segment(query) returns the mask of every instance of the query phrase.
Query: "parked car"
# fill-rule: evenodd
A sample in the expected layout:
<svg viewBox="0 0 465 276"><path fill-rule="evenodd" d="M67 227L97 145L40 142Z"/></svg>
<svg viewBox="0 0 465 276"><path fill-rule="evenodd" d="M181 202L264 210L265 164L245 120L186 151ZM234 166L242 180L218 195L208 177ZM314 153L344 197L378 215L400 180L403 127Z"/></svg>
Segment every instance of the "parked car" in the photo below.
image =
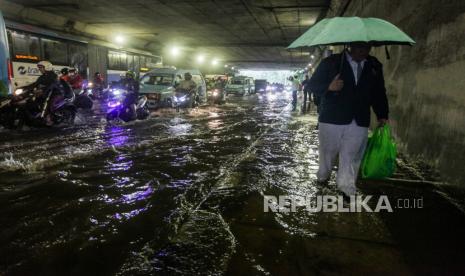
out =
<svg viewBox="0 0 465 276"><path fill-rule="evenodd" d="M158 68L160 69L155 69L148 72L140 79L140 94L148 97L148 107L152 109L162 107L172 106L172 97L175 90L174 86L184 78L184 74L188 72L192 74L192 79L197 85L197 93L201 103L206 101L206 84L202 75L198 69L187 69L165 68Z"/></svg>
<svg viewBox="0 0 465 276"><path fill-rule="evenodd" d="M255 87L254 80L252 77L242 76L237 76L239 77L234 77L229 80L225 88L225 91L227 95L231 94L238 95L249 95L253 93L255 93Z"/></svg>

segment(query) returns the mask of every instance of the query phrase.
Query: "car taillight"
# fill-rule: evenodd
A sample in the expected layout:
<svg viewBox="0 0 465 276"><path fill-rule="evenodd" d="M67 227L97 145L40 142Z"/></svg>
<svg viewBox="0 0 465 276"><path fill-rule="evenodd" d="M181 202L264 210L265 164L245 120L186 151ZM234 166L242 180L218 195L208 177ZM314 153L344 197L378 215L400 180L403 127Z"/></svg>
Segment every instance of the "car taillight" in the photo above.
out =
<svg viewBox="0 0 465 276"><path fill-rule="evenodd" d="M11 59L7 59L8 73L8 80L11 81L11 80L14 76L13 73L13 69L12 64L10 60Z"/></svg>

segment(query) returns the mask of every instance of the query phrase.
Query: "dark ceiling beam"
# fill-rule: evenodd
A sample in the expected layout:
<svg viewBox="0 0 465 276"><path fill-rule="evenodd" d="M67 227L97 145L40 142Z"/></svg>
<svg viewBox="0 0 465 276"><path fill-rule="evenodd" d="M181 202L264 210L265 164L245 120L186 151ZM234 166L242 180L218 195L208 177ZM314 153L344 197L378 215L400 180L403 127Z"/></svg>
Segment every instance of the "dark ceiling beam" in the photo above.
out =
<svg viewBox="0 0 465 276"><path fill-rule="evenodd" d="M264 6L254 5L254 7L259 8L270 11L285 10L292 10L311 9L327 9L330 7L329 4L321 5L314 5L311 4L307 5L302 5L282 6Z"/></svg>
<svg viewBox="0 0 465 276"><path fill-rule="evenodd" d="M289 64L296 65L307 64L307 62L303 61L297 61L299 62L293 61L295 62L283 61L265 60L223 60L224 63L233 64L239 63L244 64L249 64L253 63L257 64L261 63L266 64Z"/></svg>
<svg viewBox="0 0 465 276"><path fill-rule="evenodd" d="M273 11L271 11L276 24L281 33L281 35L282 41L286 41L287 44L287 41L286 36L282 27L282 25L279 20L275 12ZM281 51L278 51L279 54L282 59L283 57ZM269 0L268 1L268 3L272 3Z"/></svg>
<svg viewBox="0 0 465 276"><path fill-rule="evenodd" d="M37 9L44 8L67 8L80 9L80 8L79 4L71 3L50 3L48 4L34 4L24 5L25 7L30 8L39 8Z"/></svg>
<svg viewBox="0 0 465 276"><path fill-rule="evenodd" d="M195 47L216 48L233 48L235 47L240 48L242 47L247 48L264 47L262 48L277 47L284 48L290 45L287 43L252 43L240 42L238 43L219 43L199 44L194 44L190 46Z"/></svg>

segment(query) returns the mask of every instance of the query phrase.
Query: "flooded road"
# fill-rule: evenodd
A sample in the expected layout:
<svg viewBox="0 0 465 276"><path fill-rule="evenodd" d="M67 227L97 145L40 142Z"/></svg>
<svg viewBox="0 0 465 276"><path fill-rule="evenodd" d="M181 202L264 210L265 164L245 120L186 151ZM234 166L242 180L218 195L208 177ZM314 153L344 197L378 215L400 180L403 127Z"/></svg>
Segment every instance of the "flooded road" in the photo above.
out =
<svg viewBox="0 0 465 276"><path fill-rule="evenodd" d="M464 272L464 214L435 189L415 186L396 186L379 183L360 183L361 192L375 195L386 194L395 198L423 198L423 209L397 210L392 213L309 213L302 209L292 213L264 213L263 196L338 194L334 186L320 187L313 183L318 165L318 146L315 113L303 115L291 111L289 95L254 96L239 98L230 97L226 105L206 106L178 114L169 110L159 112L146 121L123 124L108 124L97 115L84 116L76 126L67 129L33 130L0 133L0 274L11 275L323 275L374 273L416 275L421 273Z"/></svg>

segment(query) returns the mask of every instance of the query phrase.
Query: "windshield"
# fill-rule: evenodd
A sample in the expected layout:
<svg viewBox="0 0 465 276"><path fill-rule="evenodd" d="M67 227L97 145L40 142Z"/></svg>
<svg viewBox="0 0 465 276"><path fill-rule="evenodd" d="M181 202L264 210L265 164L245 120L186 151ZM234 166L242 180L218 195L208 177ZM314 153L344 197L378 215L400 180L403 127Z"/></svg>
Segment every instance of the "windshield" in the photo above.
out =
<svg viewBox="0 0 465 276"><path fill-rule="evenodd" d="M240 85L244 84L244 80L238 79L232 79L230 83L231 84L236 85Z"/></svg>
<svg viewBox="0 0 465 276"><path fill-rule="evenodd" d="M147 75L142 78L141 83L147 85L156 85L171 86L173 83L174 75L165 75L159 74L161 75Z"/></svg>

